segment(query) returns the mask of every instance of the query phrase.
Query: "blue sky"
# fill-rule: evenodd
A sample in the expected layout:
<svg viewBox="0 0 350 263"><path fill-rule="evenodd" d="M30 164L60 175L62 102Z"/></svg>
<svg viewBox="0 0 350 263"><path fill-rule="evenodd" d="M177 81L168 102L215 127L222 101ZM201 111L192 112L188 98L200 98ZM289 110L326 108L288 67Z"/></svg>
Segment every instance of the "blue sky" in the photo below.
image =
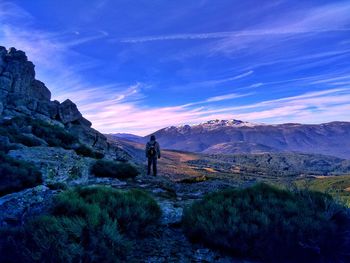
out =
<svg viewBox="0 0 350 263"><path fill-rule="evenodd" d="M197 123L212 119L240 119L253 122L278 123L288 122L319 123L337 120L350 121L350 1L315 1L207 0L179 1L165 0L84 0L32 0L0 0L0 45L24 50L36 66L37 78L43 81L52 92L52 98L61 101L69 98L76 103L84 116L93 122L93 127L103 132L127 132L144 135L166 126Z"/></svg>

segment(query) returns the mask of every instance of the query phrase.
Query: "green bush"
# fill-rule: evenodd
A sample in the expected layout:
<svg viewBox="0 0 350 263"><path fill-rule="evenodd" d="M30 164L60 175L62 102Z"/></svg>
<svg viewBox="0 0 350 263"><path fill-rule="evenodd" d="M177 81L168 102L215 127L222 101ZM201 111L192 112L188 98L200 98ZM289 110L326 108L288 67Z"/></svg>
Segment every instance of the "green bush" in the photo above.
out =
<svg viewBox="0 0 350 263"><path fill-rule="evenodd" d="M40 138L41 138L47 142L49 146L54 147L61 147L67 149L71 149L72 145L79 142L78 138L65 130L65 129L58 126L48 124L48 123L41 121L33 120L32 123L32 131L34 135Z"/></svg>
<svg viewBox="0 0 350 263"><path fill-rule="evenodd" d="M48 123L40 120L33 119L29 117L16 117L6 121L1 125L0 130L0 135L8 137L11 142L16 143L21 143L27 146L36 146L41 145L39 141L22 134L25 133L33 133L37 137L42 139L47 142L49 146L54 147L62 147L66 149L71 149L72 145L79 142L78 138L65 130L64 128L54 125Z"/></svg>
<svg viewBox="0 0 350 263"><path fill-rule="evenodd" d="M50 147L61 147L67 149L71 149L75 147L75 145L79 144L78 148L74 148L77 154L85 157L89 157L97 159L102 159L104 156L104 154L96 151L85 145L79 143L78 137L68 132L63 128L43 121L34 119L27 117L16 117L2 123L0 127L0 135L5 136L13 143L19 143L29 147L38 146L42 144L37 138L26 135L26 133L31 133L37 137L47 142Z"/></svg>
<svg viewBox="0 0 350 263"><path fill-rule="evenodd" d="M38 139L22 134L20 130L18 128L11 126L4 126L0 127L0 135L5 136L10 139L8 140L13 143L19 143L29 147L37 146L41 145L41 143Z"/></svg>
<svg viewBox="0 0 350 263"><path fill-rule="evenodd" d="M66 183L62 182L51 182L46 185L49 189L54 190L66 190L68 187Z"/></svg>
<svg viewBox="0 0 350 263"><path fill-rule="evenodd" d="M103 155L105 154L95 151L89 147L85 145L81 144L78 148L75 149L75 152L79 155L86 157L89 157L97 159L101 159L105 156Z"/></svg>
<svg viewBox="0 0 350 263"><path fill-rule="evenodd" d="M149 233L156 225L160 216L160 208L152 198L144 192L133 190L124 192L107 187L79 187L74 189L65 191L57 196L50 215L39 217L29 221L19 232L9 231L1 235L11 237L4 240L0 246L0 259L7 259L9 253L17 250L17 258L11 262L120 262L125 262L127 254L132 251L131 247L132 237Z"/></svg>
<svg viewBox="0 0 350 263"><path fill-rule="evenodd" d="M207 195L203 200L194 203L184 211L183 220L183 225L185 233L192 241L201 242L210 247L216 248L240 256L251 257L270 262L291 262L303 260L303 262L338 262L339 258L345 257L346 241L345 233L349 230L349 218L344 208L336 204L330 196L316 192L304 192L294 193L263 184L260 184L250 188L237 190L231 189Z"/></svg>
<svg viewBox="0 0 350 263"><path fill-rule="evenodd" d="M95 176L100 177L109 177L121 179L132 178L136 177L139 173L137 169L132 165L128 163L111 161L103 160L99 160L95 162L95 163L92 167L91 171Z"/></svg>
<svg viewBox="0 0 350 263"><path fill-rule="evenodd" d="M55 206L52 213L57 216L62 215L84 217L89 214L91 221L95 220L91 215L89 211L96 209L103 209L112 219L117 221L121 231L129 235L137 235L149 232L148 230L153 228L154 224L160 216L160 209L156 202L146 193L138 190L131 190L127 192L120 191L105 187L87 187L83 188L77 188L74 190L68 191L58 196Z"/></svg>
<svg viewBox="0 0 350 263"><path fill-rule="evenodd" d="M17 148L16 145L10 145L12 144L8 141L10 140L6 140L7 137L1 137L1 133L0 135L0 152L7 153L10 151L8 150L12 150ZM0 128L1 130L1 126Z"/></svg>
<svg viewBox="0 0 350 263"><path fill-rule="evenodd" d="M8 156L3 152L0 151L0 196L10 193L15 192L22 190L26 188L33 187L42 183L42 176L39 170L32 165L26 162L22 161L16 160Z"/></svg>
<svg viewBox="0 0 350 263"><path fill-rule="evenodd" d="M12 136L14 142L16 142L24 145L29 147L40 146L41 144L41 142L37 139L35 137L31 137L27 135L21 134L16 134Z"/></svg>

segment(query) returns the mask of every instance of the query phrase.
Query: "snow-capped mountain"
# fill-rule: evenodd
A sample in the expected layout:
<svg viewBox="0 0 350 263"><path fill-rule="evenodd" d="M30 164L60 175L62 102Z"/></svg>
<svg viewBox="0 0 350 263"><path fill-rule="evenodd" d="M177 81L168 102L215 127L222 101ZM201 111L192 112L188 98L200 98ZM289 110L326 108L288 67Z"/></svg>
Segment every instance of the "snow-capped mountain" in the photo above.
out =
<svg viewBox="0 0 350 263"><path fill-rule="evenodd" d="M289 152L291 151L331 155L344 158L350 158L350 122L335 122L320 124L305 124L291 123L270 125L266 124L252 123L234 119L232 120L213 120L199 124L191 125L173 126L162 129L154 133L162 146L166 148L194 152L199 152L220 154L243 153Z"/></svg>

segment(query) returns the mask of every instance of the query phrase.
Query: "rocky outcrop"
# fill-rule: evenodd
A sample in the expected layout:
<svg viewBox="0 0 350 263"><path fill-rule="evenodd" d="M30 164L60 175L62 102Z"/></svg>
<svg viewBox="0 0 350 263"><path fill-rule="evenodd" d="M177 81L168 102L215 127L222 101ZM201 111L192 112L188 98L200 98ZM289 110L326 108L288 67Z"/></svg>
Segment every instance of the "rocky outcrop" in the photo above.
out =
<svg viewBox="0 0 350 263"><path fill-rule="evenodd" d="M29 61L25 53L14 48L7 49L0 46L0 124L2 119L10 119L16 116L29 116L35 119L39 119L65 128L79 137L80 141L104 153L107 157L114 158L116 150L107 143L106 136L91 128L91 122L84 118L74 103L68 99L61 103L57 101L51 101L51 93L44 83L35 78L35 67L33 63Z"/></svg>
<svg viewBox="0 0 350 263"><path fill-rule="evenodd" d="M79 120L82 116L77 107L73 102L68 99L59 105L58 110L60 120L65 124Z"/></svg>
<svg viewBox="0 0 350 263"><path fill-rule="evenodd" d="M0 88L10 93L14 93L35 98L39 100L44 100L49 101L51 98L51 93L47 87L41 82L35 79L34 64L28 60L24 52L12 48L7 52L4 47L0 47Z"/></svg>
<svg viewBox="0 0 350 263"><path fill-rule="evenodd" d="M55 117L52 113L55 107L57 108L57 102L51 102L51 91L40 81L35 79L35 75L34 64L28 60L24 52L11 47L8 52L4 47L0 47L0 102L2 106L0 112L0 116L7 117L11 117L21 115L34 115L37 113L43 114L50 118ZM43 111L43 105L49 105L48 107L52 109L51 111Z"/></svg>

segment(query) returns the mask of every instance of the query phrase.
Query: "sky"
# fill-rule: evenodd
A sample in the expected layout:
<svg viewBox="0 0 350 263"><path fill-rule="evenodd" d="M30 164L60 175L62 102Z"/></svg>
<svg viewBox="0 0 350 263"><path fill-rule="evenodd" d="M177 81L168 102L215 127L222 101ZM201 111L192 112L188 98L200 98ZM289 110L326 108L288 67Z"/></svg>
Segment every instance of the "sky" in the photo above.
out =
<svg viewBox="0 0 350 263"><path fill-rule="evenodd" d="M28 57L36 66L36 78L44 82L52 93L52 99L62 102L68 98L75 102L85 118L93 122L93 127L104 133L131 133L139 135L146 135L167 126L199 123L214 119L239 119L245 121L276 124L289 122L310 123L321 123L333 121L350 121L350 1L322 0L244 0L151 0L29 0L0 0L0 46L13 47L25 51Z"/></svg>

